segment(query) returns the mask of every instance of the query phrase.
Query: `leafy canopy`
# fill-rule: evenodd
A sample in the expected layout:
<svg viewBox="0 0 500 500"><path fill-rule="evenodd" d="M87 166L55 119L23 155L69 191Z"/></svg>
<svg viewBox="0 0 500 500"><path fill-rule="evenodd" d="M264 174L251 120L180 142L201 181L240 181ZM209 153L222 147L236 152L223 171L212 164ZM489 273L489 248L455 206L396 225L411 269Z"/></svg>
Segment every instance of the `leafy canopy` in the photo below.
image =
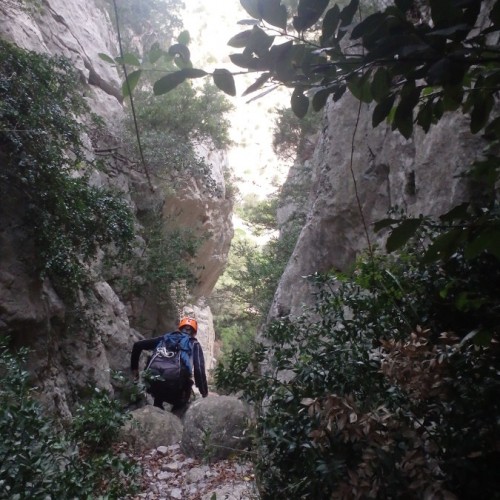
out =
<svg viewBox="0 0 500 500"><path fill-rule="evenodd" d="M472 132L478 132L488 125L494 101L493 96L500 86L499 53L491 37L499 30L500 6L498 0L494 5L484 0L430 0L430 18L424 17L413 0L396 0L393 5L372 14L358 22L359 0L352 0L342 9L336 4L329 8L329 0L300 0L296 9L291 9L278 0L240 0L250 18L239 22L246 28L228 40L228 45L243 51L229 55L232 62L246 71L260 74L254 83L242 93L249 94L270 85L281 84L293 89L290 106L299 117L305 116L310 107L317 111L323 108L329 96L338 101L347 89L364 102L376 102L372 123L376 126L386 118L407 138L411 135L415 121L426 131L447 111L461 108L470 115ZM155 86L155 93L167 92L186 79L206 76L208 72L191 68L185 46L177 44L169 48L169 54L178 57L184 65L179 71L163 76ZM230 95L234 95L235 86L232 74L225 70L215 70L212 76L216 85ZM487 10L484 22L478 19L482 8ZM499 122L495 120L491 127L496 128Z"/></svg>

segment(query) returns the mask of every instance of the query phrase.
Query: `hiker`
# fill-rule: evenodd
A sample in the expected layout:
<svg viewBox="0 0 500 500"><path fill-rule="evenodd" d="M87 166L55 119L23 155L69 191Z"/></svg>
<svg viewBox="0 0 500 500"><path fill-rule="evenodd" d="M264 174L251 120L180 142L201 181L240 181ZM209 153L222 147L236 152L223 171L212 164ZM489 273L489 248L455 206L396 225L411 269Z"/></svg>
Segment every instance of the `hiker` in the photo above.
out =
<svg viewBox="0 0 500 500"><path fill-rule="evenodd" d="M139 377L138 368L140 355L143 350L155 351L146 364L150 380L146 380L147 390L154 398L154 406L163 409L163 402L173 405L172 412L178 412L184 410L189 401L193 384L192 374L194 370L194 382L203 397L208 396L208 389L203 352L200 343L195 339L198 328L197 320L189 317L183 317L179 322L177 330L158 337L142 340L134 343L131 356L131 371L135 378Z"/></svg>

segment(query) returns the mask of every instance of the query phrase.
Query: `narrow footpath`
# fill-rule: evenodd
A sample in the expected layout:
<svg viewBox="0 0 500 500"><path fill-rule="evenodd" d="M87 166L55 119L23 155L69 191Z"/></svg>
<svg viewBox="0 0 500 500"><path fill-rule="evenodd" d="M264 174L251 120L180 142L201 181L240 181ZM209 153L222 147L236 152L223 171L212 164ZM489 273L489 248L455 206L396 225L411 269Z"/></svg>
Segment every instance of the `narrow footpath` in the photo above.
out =
<svg viewBox="0 0 500 500"><path fill-rule="evenodd" d="M172 499L187 500L256 500L260 497L257 491L251 462L245 462L241 456L237 459L225 460L209 463L187 457L182 453L179 444L168 446L160 446L141 456L132 456L143 470L141 492L127 500L168 500Z"/></svg>

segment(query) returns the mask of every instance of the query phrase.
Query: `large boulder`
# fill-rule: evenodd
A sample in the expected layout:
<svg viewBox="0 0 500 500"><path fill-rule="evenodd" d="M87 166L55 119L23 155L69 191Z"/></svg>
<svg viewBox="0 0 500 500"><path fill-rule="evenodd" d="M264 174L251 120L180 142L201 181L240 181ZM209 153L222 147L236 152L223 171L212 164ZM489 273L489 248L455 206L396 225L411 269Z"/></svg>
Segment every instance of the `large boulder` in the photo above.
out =
<svg viewBox="0 0 500 500"><path fill-rule="evenodd" d="M122 436L123 440L132 445L137 452L144 452L160 446L169 446L177 443L181 440L183 427L180 419L176 416L169 412L153 406L149 405L131 412L132 418L125 425L122 431Z"/></svg>
<svg viewBox="0 0 500 500"><path fill-rule="evenodd" d="M246 449L250 444L250 439L247 431L250 414L248 406L236 397L228 396L209 396L209 397L195 401L186 412L184 419L184 427L181 444L181 449L186 455L196 458L203 458L211 460L225 459L239 451Z"/></svg>

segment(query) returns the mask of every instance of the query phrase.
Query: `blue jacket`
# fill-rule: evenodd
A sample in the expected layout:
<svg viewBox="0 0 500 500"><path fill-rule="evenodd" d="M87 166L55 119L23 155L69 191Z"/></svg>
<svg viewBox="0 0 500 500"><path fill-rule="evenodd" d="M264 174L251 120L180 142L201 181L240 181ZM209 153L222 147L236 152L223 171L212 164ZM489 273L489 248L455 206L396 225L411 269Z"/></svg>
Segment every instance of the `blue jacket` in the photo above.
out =
<svg viewBox="0 0 500 500"><path fill-rule="evenodd" d="M194 337L191 337L190 342L191 342L194 378L195 384L204 398L208 393L208 387L205 369L204 357L201 345ZM138 369L140 355L143 350L147 350L154 351L158 345L163 340L163 336L138 341L134 343L131 356L131 370L133 371Z"/></svg>

